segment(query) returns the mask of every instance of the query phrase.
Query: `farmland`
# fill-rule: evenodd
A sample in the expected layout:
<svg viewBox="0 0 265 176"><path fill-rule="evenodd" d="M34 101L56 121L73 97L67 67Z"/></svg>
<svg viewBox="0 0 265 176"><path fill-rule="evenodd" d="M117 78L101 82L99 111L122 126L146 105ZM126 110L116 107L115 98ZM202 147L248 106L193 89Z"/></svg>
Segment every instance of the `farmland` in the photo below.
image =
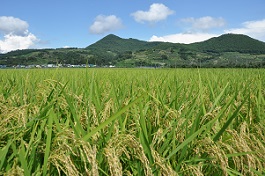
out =
<svg viewBox="0 0 265 176"><path fill-rule="evenodd" d="M70 69L59 68L55 69L4 69L0 70L0 175L261 175L265 174L265 69L259 69L105 69L101 68L81 69Z"/></svg>

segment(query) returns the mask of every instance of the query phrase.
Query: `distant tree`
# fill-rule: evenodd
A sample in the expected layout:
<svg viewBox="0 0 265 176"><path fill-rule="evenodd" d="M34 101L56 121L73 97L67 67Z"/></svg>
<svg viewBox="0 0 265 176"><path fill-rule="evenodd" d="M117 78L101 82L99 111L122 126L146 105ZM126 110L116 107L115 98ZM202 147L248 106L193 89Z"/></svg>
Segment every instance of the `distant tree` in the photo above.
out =
<svg viewBox="0 0 265 176"><path fill-rule="evenodd" d="M162 54L161 57L162 60L167 60L168 58L168 56L164 54Z"/></svg>
<svg viewBox="0 0 265 176"><path fill-rule="evenodd" d="M132 58L132 51L125 51L125 52L118 54L117 58L120 60L123 60Z"/></svg>

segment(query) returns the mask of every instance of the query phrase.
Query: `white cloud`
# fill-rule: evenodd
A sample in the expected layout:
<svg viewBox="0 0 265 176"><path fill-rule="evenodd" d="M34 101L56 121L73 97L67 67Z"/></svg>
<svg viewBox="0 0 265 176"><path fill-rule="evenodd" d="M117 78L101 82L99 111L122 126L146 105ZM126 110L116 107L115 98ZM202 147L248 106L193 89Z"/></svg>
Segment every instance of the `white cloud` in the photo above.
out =
<svg viewBox="0 0 265 176"><path fill-rule="evenodd" d="M189 44L191 43L204 41L213 37L217 37L218 36L217 34L205 33L177 33L179 34L175 34L163 36L159 37L154 35L151 37L149 41L160 41L165 42L180 43Z"/></svg>
<svg viewBox="0 0 265 176"><path fill-rule="evenodd" d="M157 22L163 20L164 20L170 15L174 13L174 11L169 9L168 7L163 4L155 3L151 5L149 11L137 11L131 14L137 22L141 22L141 23L146 21L149 22Z"/></svg>
<svg viewBox="0 0 265 176"><path fill-rule="evenodd" d="M240 28L236 28L225 30L225 33L230 33L243 34L248 35L252 37L260 40L265 41L265 19L261 19L263 20L251 21L249 21L242 23L242 27Z"/></svg>
<svg viewBox="0 0 265 176"><path fill-rule="evenodd" d="M206 17L196 18L192 18L194 17L182 19L181 21L185 23L191 24L192 25L192 29L197 30L207 30L212 28L216 28L223 27L226 23L224 19L220 17L221 18L214 18L210 16L204 16Z"/></svg>
<svg viewBox="0 0 265 176"><path fill-rule="evenodd" d="M98 15L95 20L93 24L90 27L90 33L95 34L103 34L110 31L119 29L123 27L121 19L120 19L114 15L106 16L102 15Z"/></svg>
<svg viewBox="0 0 265 176"><path fill-rule="evenodd" d="M220 35L220 33L218 34L215 32L208 32L214 28L219 28L225 26L226 21L222 18L216 18L209 16L204 16L206 17L196 18L192 18L194 17L181 19L182 24L184 23L189 25L190 26L188 29L189 32L186 31L174 34L162 36L158 36L154 35L151 37L149 41L160 41L165 42L180 43L189 44L191 43L204 41L209 39L213 37L216 37Z"/></svg>
<svg viewBox="0 0 265 176"><path fill-rule="evenodd" d="M3 35L3 39L0 42L0 53L5 53L13 50L22 49L27 49L31 47L37 42L39 41L36 36L28 31L29 26L27 22L22 20L21 19L10 16L0 16L0 33L4 34Z"/></svg>
<svg viewBox="0 0 265 176"><path fill-rule="evenodd" d="M244 34L254 38L265 42L265 19L260 20L252 21L247 21L243 23L241 28L236 28L223 30L222 32L214 33L206 32L203 30L197 30L197 32L189 33L179 33L170 35L160 36L153 35L150 39L149 41L159 41L177 43L183 43L187 44L197 42L203 41L211 38L214 37L220 36L222 34L227 33ZM192 23L193 27L193 28L200 29L208 29L218 27L222 27L225 23L225 22L222 18L216 19L215 19L211 17L205 17L201 18L197 18L199 19L191 18L184 19L185 23L186 22Z"/></svg>
<svg viewBox="0 0 265 176"><path fill-rule="evenodd" d="M0 32L4 32L2 33L7 34L13 33L15 35L24 35L27 30L29 26L27 22L22 20L18 18L15 18L11 16L1 16L0 19Z"/></svg>
<svg viewBox="0 0 265 176"><path fill-rule="evenodd" d="M5 53L13 50L22 49L27 49L35 44L36 41L38 41L37 37L31 33L29 33L23 36L20 36L12 34L8 34L4 36L4 40L0 40L0 53Z"/></svg>

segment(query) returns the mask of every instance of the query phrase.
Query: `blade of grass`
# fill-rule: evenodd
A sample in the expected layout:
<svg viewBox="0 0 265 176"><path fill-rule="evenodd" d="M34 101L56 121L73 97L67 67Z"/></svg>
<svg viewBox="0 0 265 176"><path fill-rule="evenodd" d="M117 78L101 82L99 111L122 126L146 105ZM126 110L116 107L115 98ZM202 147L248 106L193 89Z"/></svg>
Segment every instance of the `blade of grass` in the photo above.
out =
<svg viewBox="0 0 265 176"><path fill-rule="evenodd" d="M140 139L140 143L142 144L145 154L146 152L150 163L150 165L153 171L156 169L153 167L154 161L151 150L150 146L151 144L149 138L150 136L148 134L148 129L146 121L146 115L149 108L150 108L148 103L147 105L146 103L146 107L143 107L143 104L141 104L139 105L140 111L140 117L139 121L140 125L139 135Z"/></svg>
<svg viewBox="0 0 265 176"><path fill-rule="evenodd" d="M71 113L71 117L70 122L74 130L76 135L79 137L83 136L84 134L85 136L85 132L84 129L83 129L79 119L75 108L73 103L75 102L64 92L65 99L69 107Z"/></svg>
<svg viewBox="0 0 265 176"><path fill-rule="evenodd" d="M145 97L145 94L143 94L143 95L139 97L132 102L125 106L117 112L102 123L100 124L94 129L88 133L83 137L83 140L86 141L96 133L108 125L108 124L117 119L125 112L130 108L141 100Z"/></svg>
<svg viewBox="0 0 265 176"><path fill-rule="evenodd" d="M142 131L141 129L140 131L140 135L139 133L140 141L140 142L142 145L145 153L147 153L148 159L149 159L150 165L151 166L154 164L154 160L152 155L150 146L147 140ZM151 167L152 169L153 170L155 169Z"/></svg>
<svg viewBox="0 0 265 176"><path fill-rule="evenodd" d="M201 106L203 114L205 115L206 113L205 103L203 95L204 95L202 82L201 75L199 71L199 69L196 70L198 70L199 82L199 93L201 102Z"/></svg>
<svg viewBox="0 0 265 176"><path fill-rule="evenodd" d="M215 136L213 139L214 142L216 142L221 136L228 127L233 120L233 119L237 117L237 115L241 109L244 103L246 102L247 98L245 98L238 108L236 110L232 115L226 122L220 130Z"/></svg>
<svg viewBox="0 0 265 176"><path fill-rule="evenodd" d="M218 96L217 99L216 97L213 105L210 110L210 112L213 111L213 110L217 105L223 95L229 84L228 82L225 87L224 87L222 91Z"/></svg>
<svg viewBox="0 0 265 176"><path fill-rule="evenodd" d="M4 164L4 163L6 160L6 156L8 152L9 148L12 143L12 142L13 141L9 140L6 146L3 147L0 151L0 170L2 170L2 168Z"/></svg>
<svg viewBox="0 0 265 176"><path fill-rule="evenodd" d="M226 170L228 174L228 175L233 176L242 176L244 175L239 172L233 169L227 168L226 169Z"/></svg>
<svg viewBox="0 0 265 176"><path fill-rule="evenodd" d="M180 150L186 146L191 142L200 134L205 130L206 130L206 132L210 130L212 128L210 128L214 123L217 119L219 117L217 117L213 119L204 125L198 130L191 135L185 140L175 149L168 155L166 159L169 159L174 155Z"/></svg>
<svg viewBox="0 0 265 176"><path fill-rule="evenodd" d="M51 144L52 138L51 140L52 134L52 128L53 122L54 120L52 119L56 118L56 116L53 110L51 110L49 116L48 121L48 125L47 127L48 129L46 141L46 145L44 157L43 170L43 174L44 176L47 175L47 171L48 159L50 154L51 148Z"/></svg>
<svg viewBox="0 0 265 176"><path fill-rule="evenodd" d="M21 140L21 144L19 152L18 151L19 158L21 165L21 166L24 171L24 175L29 176L31 175L27 165L26 154L24 146L24 142L25 141Z"/></svg>

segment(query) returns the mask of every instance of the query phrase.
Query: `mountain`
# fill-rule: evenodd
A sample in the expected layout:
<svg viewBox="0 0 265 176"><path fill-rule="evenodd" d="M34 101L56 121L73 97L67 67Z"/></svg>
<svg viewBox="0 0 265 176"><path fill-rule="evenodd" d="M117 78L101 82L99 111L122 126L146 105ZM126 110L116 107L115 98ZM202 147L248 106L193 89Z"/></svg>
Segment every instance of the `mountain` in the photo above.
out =
<svg viewBox="0 0 265 176"><path fill-rule="evenodd" d="M165 67L265 67L265 43L254 39L246 35L232 34L226 34L201 42L190 44L181 44L165 42L149 42L131 38L127 39L121 38L115 35L111 34L85 48L74 48L42 49L33 49L13 51L5 54L0 54L0 65L14 66L15 65L28 65L57 64L59 63L65 65L70 64L74 65L83 64L92 64L101 66L110 65L115 65L119 67L160 66Z"/></svg>
<svg viewBox="0 0 265 176"><path fill-rule="evenodd" d="M246 35L238 34L224 34L220 36L212 38L203 42L201 42L190 44L190 46L197 48L197 50L205 52L231 52L250 53L261 53L265 54L265 43L258 40L252 38Z"/></svg>
<svg viewBox="0 0 265 176"><path fill-rule="evenodd" d="M162 42L151 42L143 41L135 39L130 38L128 39L124 39L112 34L110 34L93 44L85 48L88 50L95 50L109 51L118 52L120 53L128 51L135 51L143 49L148 49L163 44Z"/></svg>
<svg viewBox="0 0 265 176"><path fill-rule="evenodd" d="M119 52L121 53L127 51L134 51L147 49L154 48L160 49L173 48L183 48L192 50L195 49L198 51L207 52L229 52L252 53L260 53L265 54L265 43L258 40L252 38L246 35L238 34L224 34L218 37L215 37L205 41L201 42L193 43L188 45L175 43L163 42L148 42L130 38L128 39L124 39L112 34L110 34L90 46L86 47L87 50L97 50L106 51Z"/></svg>
<svg viewBox="0 0 265 176"><path fill-rule="evenodd" d="M105 37L93 44L85 48L88 50L92 50L97 49L107 51L125 51L138 50L140 46L144 45L147 42L137 40L135 39L124 39L112 34L106 36Z"/></svg>

